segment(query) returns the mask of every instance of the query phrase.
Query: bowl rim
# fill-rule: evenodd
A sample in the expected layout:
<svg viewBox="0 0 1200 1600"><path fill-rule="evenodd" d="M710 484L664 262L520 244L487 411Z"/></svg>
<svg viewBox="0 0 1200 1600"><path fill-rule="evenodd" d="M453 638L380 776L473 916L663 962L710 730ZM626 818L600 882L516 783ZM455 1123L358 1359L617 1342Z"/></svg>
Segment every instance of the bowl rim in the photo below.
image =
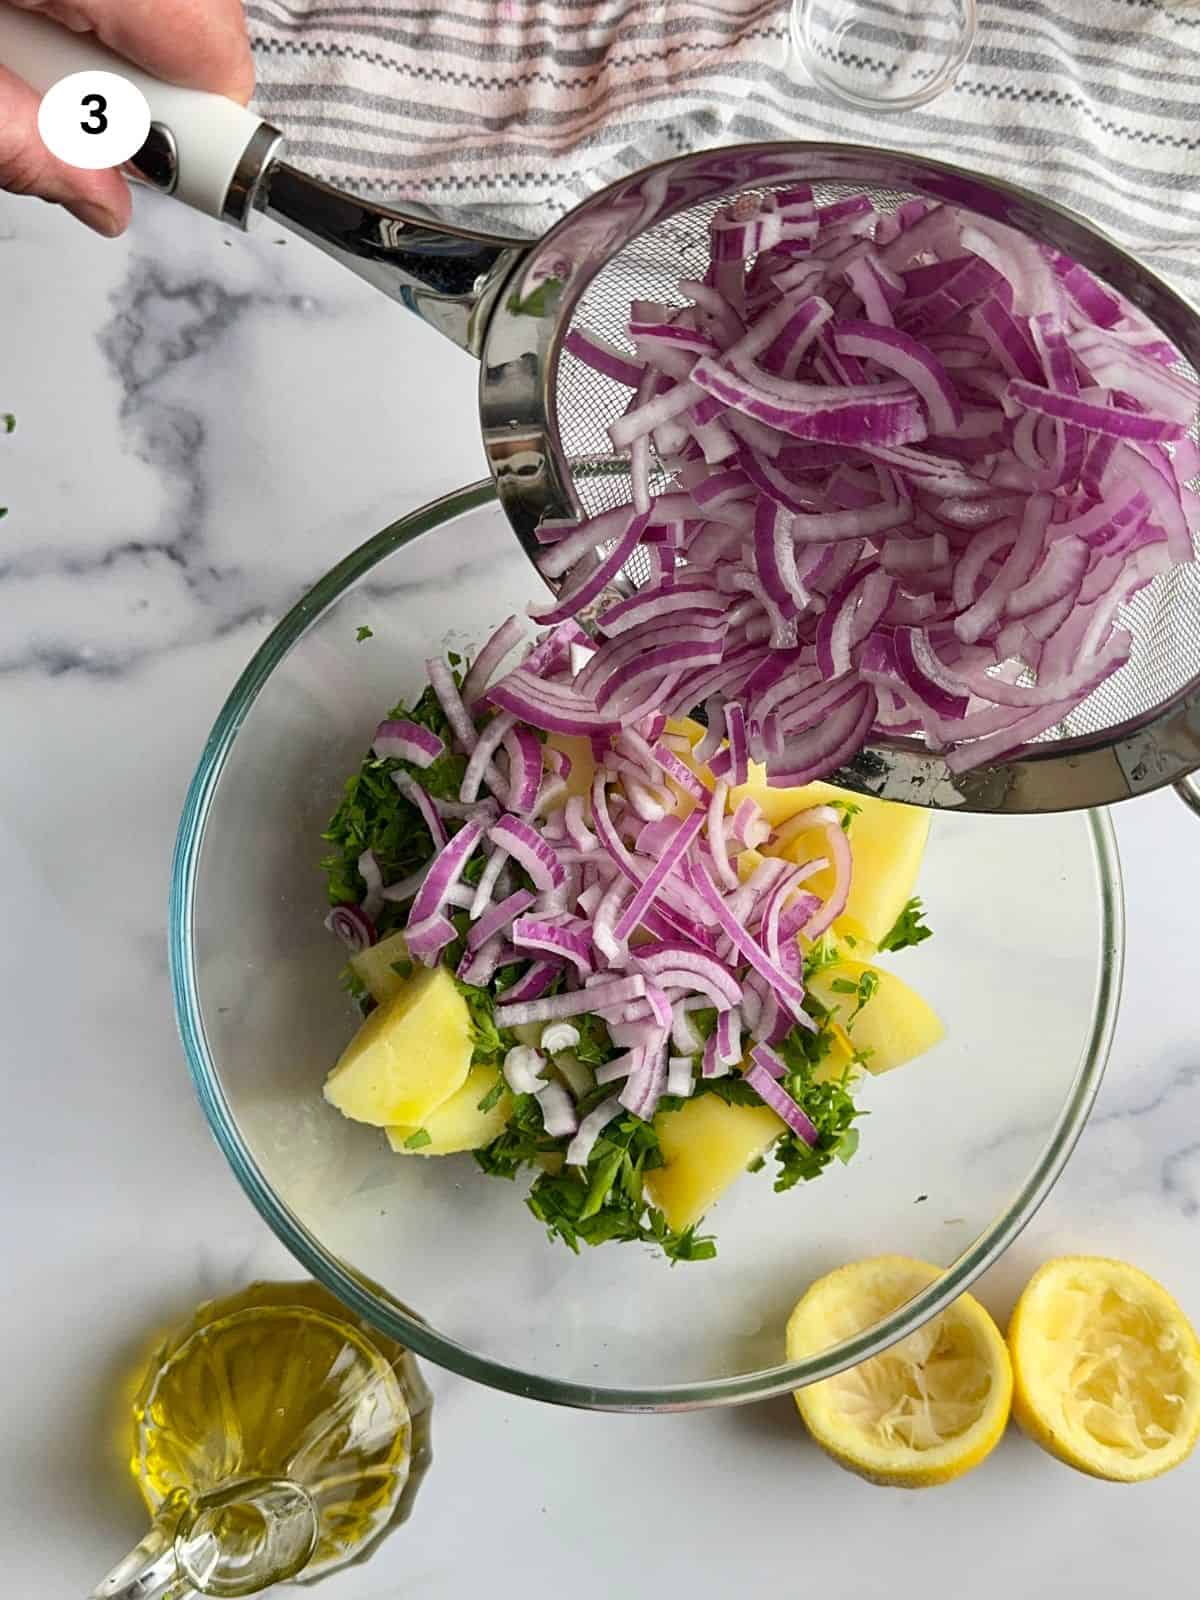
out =
<svg viewBox="0 0 1200 1600"><path fill-rule="evenodd" d="M1121 874L1112 824L1106 811L1086 811L1099 884L1101 956L1090 1029L1066 1100L1035 1166L1006 1208L944 1271L935 1283L866 1331L802 1362L787 1362L755 1372L652 1388L607 1387L529 1373L476 1353L444 1335L328 1251L272 1189L241 1134L221 1084L205 1033L196 976L193 926L199 859L214 795L240 727L273 671L313 624L357 581L392 553L432 529L498 499L490 478L444 495L393 522L337 563L291 607L256 651L226 699L206 741L185 798L172 861L168 917L169 968L177 1023L194 1087L217 1142L259 1214L302 1266L356 1313L416 1353L460 1375L508 1393L582 1409L636 1413L670 1412L771 1398L831 1376L880 1353L942 1311L999 1258L1031 1220L1060 1175L1086 1123L1101 1082L1114 1035L1124 963L1125 923Z"/></svg>

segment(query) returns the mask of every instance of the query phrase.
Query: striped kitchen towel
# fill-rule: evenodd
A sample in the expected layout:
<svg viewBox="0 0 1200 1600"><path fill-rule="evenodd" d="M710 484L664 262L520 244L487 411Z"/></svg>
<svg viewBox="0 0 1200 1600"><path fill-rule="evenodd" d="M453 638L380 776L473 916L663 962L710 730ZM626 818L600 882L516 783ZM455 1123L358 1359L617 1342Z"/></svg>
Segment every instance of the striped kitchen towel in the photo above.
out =
<svg viewBox="0 0 1200 1600"><path fill-rule="evenodd" d="M582 197L638 166L684 150L760 138L818 138L901 147L1017 180L1085 214L1200 298L1200 7L1183 0L980 0L980 29L973 54L954 87L922 110L894 115L856 111L814 87L791 60L787 0L453 0L246 0L258 72L257 108L288 135L290 159L333 183L372 198L414 201L461 220L535 234Z"/></svg>

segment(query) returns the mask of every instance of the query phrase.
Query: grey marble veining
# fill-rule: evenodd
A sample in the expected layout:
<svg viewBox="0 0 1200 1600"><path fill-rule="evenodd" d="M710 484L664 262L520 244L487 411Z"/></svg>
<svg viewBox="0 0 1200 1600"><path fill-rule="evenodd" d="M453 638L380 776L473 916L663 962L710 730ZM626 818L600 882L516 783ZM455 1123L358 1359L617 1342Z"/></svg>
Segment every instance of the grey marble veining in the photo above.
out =
<svg viewBox="0 0 1200 1600"><path fill-rule="evenodd" d="M216 710L270 623L335 559L403 512L482 474L472 363L330 263L268 229L247 240L143 195L128 239L100 242L45 206L0 197L0 410L17 414L17 430L0 447L0 747L0 875L8 909L0 949L5 1094L0 1130L6 1313L0 1320L0 1400L12 1448L0 1453L0 1528L5 1594L81 1595L142 1531L142 1513L121 1473L113 1416L119 1376L149 1329L240 1278L290 1269L213 1146L186 1080L166 987L163 936L169 855L183 793ZM969 1591L982 1600L1112 1600L1143 1588L1149 1551L1160 1581L1182 1594L1194 1586L1194 1504L1200 1463L1138 1491L1098 1489L1011 1437L984 1470L933 1496L901 1498L832 1472L800 1438L787 1401L729 1414L628 1420L563 1413L490 1394L439 1374L434 1467L415 1523L368 1565L328 1584L329 1600L568 1592L580 1600L656 1594L685 1581L699 1600L810 1589L850 1600ZM1200 1323L1200 1030L1195 999L1200 822L1162 794L1116 813L1129 903L1129 958L1117 1044L1095 1115L1051 1200L979 1291L1001 1316L1038 1261L1064 1250L1128 1256L1168 1283ZM965 1159L1014 1134L998 1126Z"/></svg>

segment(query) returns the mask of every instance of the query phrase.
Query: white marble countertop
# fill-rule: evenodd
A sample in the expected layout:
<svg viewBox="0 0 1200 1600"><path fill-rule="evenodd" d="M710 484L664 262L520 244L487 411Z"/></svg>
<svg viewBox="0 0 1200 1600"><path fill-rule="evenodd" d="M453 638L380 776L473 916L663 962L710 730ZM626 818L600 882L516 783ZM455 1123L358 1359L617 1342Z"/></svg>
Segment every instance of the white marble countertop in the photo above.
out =
<svg viewBox="0 0 1200 1600"><path fill-rule="evenodd" d="M0 449L0 695L0 864L9 932L0 940L5 1096L0 1131L6 1309L0 1320L0 1545L5 1595L81 1596L142 1532L141 1508L121 1465L118 1382L147 1332L251 1276L296 1272L227 1171L188 1086L168 995L164 939L168 863L179 807L203 738L234 677L280 611L341 554L397 515L482 474L471 362L355 280L268 226L248 240L145 196L126 241L103 243L44 205L0 197L1 410L17 413L17 430ZM983 1471L924 1497L874 1490L833 1470L802 1437L788 1400L722 1413L627 1419L571 1413L502 1396L428 1369L436 1391L435 1465L412 1522L365 1566L328 1581L328 1600L560 1591L581 1600L650 1595L681 1579L697 1594L821 1592L851 1600L922 1594L1096 1599L1140 1591L1148 1570L1174 1590L1193 1586L1199 1460L1148 1487L1115 1490L1078 1477L1012 1435ZM1036 1263L1063 1250L1126 1255L1163 1279L1200 1323L1200 1054L1195 1001L1200 822L1163 794L1117 812L1129 907L1129 958L1119 1035L1098 1107L1062 1182L980 1293L1001 1316Z"/></svg>

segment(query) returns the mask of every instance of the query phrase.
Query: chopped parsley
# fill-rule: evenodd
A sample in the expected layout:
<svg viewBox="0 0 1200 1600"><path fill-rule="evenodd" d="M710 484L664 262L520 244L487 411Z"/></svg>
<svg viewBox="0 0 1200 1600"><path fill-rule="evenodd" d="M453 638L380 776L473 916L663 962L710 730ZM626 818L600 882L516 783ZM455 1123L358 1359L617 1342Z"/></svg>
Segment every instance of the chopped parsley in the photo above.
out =
<svg viewBox="0 0 1200 1600"><path fill-rule="evenodd" d="M776 1048L788 1067L781 1083L801 1106L819 1134L814 1147L790 1130L776 1142L774 1153L778 1168L774 1186L778 1193L789 1189L799 1182L817 1178L835 1157L848 1163L858 1146L858 1131L852 1124L863 1114L855 1105L851 1091L852 1062L837 1077L815 1080L814 1074L829 1052L833 1038L827 1027L814 1034L798 1024Z"/></svg>
<svg viewBox="0 0 1200 1600"><path fill-rule="evenodd" d="M918 896L909 900L891 928L878 945L880 951L896 951L919 944L931 937L934 932L923 921L924 914L922 902Z"/></svg>
<svg viewBox="0 0 1200 1600"><path fill-rule="evenodd" d="M418 1128L403 1141L405 1149L416 1150L424 1147L432 1143L432 1137L426 1129Z"/></svg>
<svg viewBox="0 0 1200 1600"><path fill-rule="evenodd" d="M841 829L849 834L852 821L862 810L862 805L846 800L838 800L830 802L831 807L841 814Z"/></svg>
<svg viewBox="0 0 1200 1600"><path fill-rule="evenodd" d="M848 1031L857 1016L877 991L879 986L879 975L874 969L866 968L857 981L839 978L831 980L830 988L836 992L856 997L857 1002L844 1023Z"/></svg>
<svg viewBox="0 0 1200 1600"><path fill-rule="evenodd" d="M369 626L365 625L359 625L356 631L356 641L360 643L374 637L373 631Z"/></svg>
<svg viewBox="0 0 1200 1600"><path fill-rule="evenodd" d="M3 424L4 432L9 435L14 431L16 424L16 419L14 414L10 412L0 414L0 420Z"/></svg>
<svg viewBox="0 0 1200 1600"><path fill-rule="evenodd" d="M581 1244L593 1246L608 1242L641 1242L657 1246L671 1262L711 1259L717 1253L713 1239L697 1234L695 1226L682 1230L671 1230L661 1212L647 1203L643 1186L644 1174L663 1164L655 1126L624 1111L600 1134L584 1169L563 1165L557 1171L543 1170L532 1185L527 1201L530 1211L547 1227L548 1233L578 1253ZM539 1104L533 1096L517 1095L508 1127L492 1144L474 1154L483 1171L511 1178L524 1166L539 1164L550 1156L563 1156L563 1142L545 1135ZM611 1092L603 1086L580 1103L583 1116Z"/></svg>

